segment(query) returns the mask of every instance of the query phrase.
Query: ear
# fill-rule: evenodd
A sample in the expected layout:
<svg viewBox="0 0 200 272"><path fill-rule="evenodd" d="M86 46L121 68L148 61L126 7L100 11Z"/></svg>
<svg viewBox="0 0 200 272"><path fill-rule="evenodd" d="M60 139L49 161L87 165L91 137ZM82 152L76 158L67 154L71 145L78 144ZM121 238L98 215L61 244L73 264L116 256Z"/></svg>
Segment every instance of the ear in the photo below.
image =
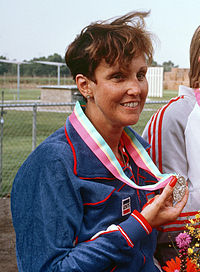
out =
<svg viewBox="0 0 200 272"><path fill-rule="evenodd" d="M194 90L195 89L199 88L199 81L195 81L193 85Z"/></svg>
<svg viewBox="0 0 200 272"><path fill-rule="evenodd" d="M88 78L81 74L77 74L76 77L76 83L79 90L84 97L87 98L88 95L91 95L91 92L89 87L90 83L90 80Z"/></svg>

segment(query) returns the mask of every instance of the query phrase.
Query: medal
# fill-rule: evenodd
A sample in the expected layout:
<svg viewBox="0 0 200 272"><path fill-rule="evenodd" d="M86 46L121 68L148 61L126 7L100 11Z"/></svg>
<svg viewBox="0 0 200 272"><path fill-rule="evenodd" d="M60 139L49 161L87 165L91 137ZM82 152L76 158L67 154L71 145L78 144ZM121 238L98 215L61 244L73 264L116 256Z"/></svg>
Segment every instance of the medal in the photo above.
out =
<svg viewBox="0 0 200 272"><path fill-rule="evenodd" d="M186 186L186 181L184 177L182 176L178 176L178 178L175 186L173 192L173 202L176 202L174 203L181 201L181 200L185 194L186 188L187 184Z"/></svg>

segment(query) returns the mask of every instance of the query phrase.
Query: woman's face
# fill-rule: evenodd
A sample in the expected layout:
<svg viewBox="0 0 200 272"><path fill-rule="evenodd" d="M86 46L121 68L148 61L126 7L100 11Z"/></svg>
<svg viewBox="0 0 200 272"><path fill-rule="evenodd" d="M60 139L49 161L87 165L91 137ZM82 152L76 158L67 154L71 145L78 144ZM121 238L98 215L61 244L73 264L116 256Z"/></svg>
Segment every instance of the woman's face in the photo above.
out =
<svg viewBox="0 0 200 272"><path fill-rule="evenodd" d="M133 58L129 66L125 72L120 69L119 65L110 66L103 60L95 71L96 84L90 80L89 89L91 96L87 104L86 113L96 127L105 128L109 126L117 128L122 128L128 125L133 125L137 123L141 112L144 106L148 90L148 85L146 77L147 67L146 61L144 55L140 55L137 57Z"/></svg>

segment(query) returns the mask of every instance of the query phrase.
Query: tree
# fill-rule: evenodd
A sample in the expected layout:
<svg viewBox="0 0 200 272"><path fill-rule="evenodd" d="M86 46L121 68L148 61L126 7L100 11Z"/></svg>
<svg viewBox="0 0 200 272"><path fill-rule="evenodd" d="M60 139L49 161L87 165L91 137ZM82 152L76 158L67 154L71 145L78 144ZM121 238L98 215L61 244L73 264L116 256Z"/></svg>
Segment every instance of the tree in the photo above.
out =
<svg viewBox="0 0 200 272"><path fill-rule="evenodd" d="M47 61L54 62L60 62L64 63L64 60L59 54L55 53L54 54L47 57Z"/></svg>
<svg viewBox="0 0 200 272"><path fill-rule="evenodd" d="M6 73L10 72L12 68L12 64L8 63L6 63L0 62L0 75L4 75ZM0 56L0 59L6 60L6 57L2 56Z"/></svg>
<svg viewBox="0 0 200 272"><path fill-rule="evenodd" d="M152 60L151 67L155 67L162 66L160 65L154 60Z"/></svg>
<svg viewBox="0 0 200 272"><path fill-rule="evenodd" d="M178 67L178 65L175 66L173 62L170 60L167 62L163 62L162 67L163 65L164 71L165 72L167 72L172 71L170 70L174 67Z"/></svg>

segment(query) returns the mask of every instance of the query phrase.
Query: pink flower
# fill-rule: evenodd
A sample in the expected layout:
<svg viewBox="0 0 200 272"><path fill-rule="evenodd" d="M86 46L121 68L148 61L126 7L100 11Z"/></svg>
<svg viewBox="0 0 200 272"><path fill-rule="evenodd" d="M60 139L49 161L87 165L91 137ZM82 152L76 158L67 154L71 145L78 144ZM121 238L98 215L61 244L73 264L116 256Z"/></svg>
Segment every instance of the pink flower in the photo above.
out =
<svg viewBox="0 0 200 272"><path fill-rule="evenodd" d="M189 234L185 233L180 233L176 238L176 242L180 250L181 249L187 249L189 247L191 240L191 238Z"/></svg>

